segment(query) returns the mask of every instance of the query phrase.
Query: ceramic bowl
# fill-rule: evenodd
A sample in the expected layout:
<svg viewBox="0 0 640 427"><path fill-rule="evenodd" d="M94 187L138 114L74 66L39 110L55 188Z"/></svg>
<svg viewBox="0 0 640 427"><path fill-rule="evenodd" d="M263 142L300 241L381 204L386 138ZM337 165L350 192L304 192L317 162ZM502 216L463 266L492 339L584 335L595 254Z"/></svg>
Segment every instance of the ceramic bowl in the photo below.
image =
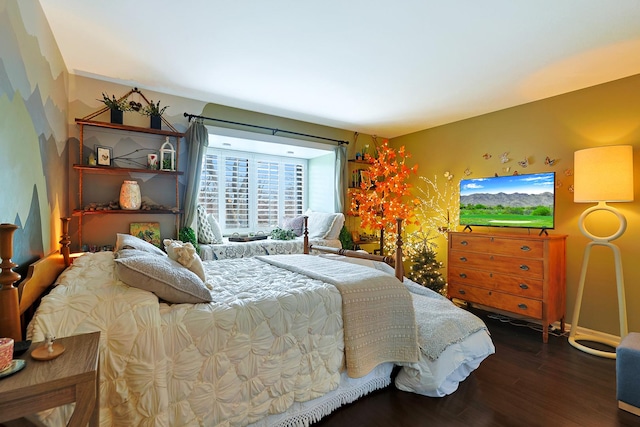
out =
<svg viewBox="0 0 640 427"><path fill-rule="evenodd" d="M12 338L0 338L0 371L7 369L11 365L13 357L13 353L14 341Z"/></svg>

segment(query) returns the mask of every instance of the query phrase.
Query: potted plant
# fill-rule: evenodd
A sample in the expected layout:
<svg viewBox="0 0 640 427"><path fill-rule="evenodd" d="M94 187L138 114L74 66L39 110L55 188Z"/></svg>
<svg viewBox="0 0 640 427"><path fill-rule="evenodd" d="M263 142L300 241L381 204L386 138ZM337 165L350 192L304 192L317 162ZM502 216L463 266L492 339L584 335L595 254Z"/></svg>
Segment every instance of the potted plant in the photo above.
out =
<svg viewBox="0 0 640 427"><path fill-rule="evenodd" d="M103 98L101 101L110 109L111 117L111 123L123 124L123 112L130 110L130 107L125 98L117 99L113 94L110 98L106 93L102 93Z"/></svg>
<svg viewBox="0 0 640 427"><path fill-rule="evenodd" d="M154 129L161 129L161 117L164 112L168 106L161 107L159 106L160 102L154 103L152 99L149 104L145 106L140 110L141 114L145 115L150 117L150 127Z"/></svg>

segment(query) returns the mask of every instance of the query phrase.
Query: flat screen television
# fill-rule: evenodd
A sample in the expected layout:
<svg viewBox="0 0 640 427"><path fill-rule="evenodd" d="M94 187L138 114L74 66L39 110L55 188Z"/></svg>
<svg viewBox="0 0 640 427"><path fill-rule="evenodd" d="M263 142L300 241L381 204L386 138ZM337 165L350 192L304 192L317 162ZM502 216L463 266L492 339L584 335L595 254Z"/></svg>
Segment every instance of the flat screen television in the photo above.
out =
<svg viewBox="0 0 640 427"><path fill-rule="evenodd" d="M468 228L472 226L508 227L542 229L541 234L545 229L554 229L555 209L555 172L550 172L529 174L480 178L464 179L460 181L460 224Z"/></svg>

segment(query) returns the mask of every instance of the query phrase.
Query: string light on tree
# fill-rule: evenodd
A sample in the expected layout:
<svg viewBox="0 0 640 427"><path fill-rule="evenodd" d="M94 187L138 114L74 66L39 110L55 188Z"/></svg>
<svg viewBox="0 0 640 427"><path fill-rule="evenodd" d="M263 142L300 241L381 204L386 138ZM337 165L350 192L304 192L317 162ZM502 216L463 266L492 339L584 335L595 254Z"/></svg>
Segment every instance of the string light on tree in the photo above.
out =
<svg viewBox="0 0 640 427"><path fill-rule="evenodd" d="M385 140L377 148L375 157L368 153L364 154L364 160L370 164L360 185L361 191L354 193L351 200L350 213L360 217L362 227L366 229L380 230L381 234L380 251L384 251L385 230L389 236L394 236L397 218L403 219L406 225L416 223L411 219L413 215L413 207L406 204L405 199L410 196L411 185L406 182L411 173L417 173L418 164L412 167L406 166L406 159L410 158L410 154L405 152L404 146L400 147L397 151L387 145L389 141Z"/></svg>

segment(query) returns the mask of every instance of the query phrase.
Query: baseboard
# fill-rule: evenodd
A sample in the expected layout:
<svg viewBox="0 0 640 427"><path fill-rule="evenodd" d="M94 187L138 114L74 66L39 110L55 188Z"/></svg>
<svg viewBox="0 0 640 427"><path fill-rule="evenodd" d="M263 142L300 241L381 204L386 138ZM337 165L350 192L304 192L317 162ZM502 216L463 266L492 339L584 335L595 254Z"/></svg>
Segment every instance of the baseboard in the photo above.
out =
<svg viewBox="0 0 640 427"><path fill-rule="evenodd" d="M631 413L637 416L640 416L640 408L634 406L621 401L618 401L618 407L621 409Z"/></svg>
<svg viewBox="0 0 640 427"><path fill-rule="evenodd" d="M525 316L521 316L513 313L478 304L472 304L473 307L476 307L486 311L491 312L515 319L522 320L542 326L542 322L536 319L532 319ZM580 335L589 335L611 341L619 344L622 337L578 326L576 333ZM551 323L551 327L556 331L560 331L561 325L559 321ZM565 322L565 333L568 335L571 330L571 324ZM467 302L459 301L459 305L466 305ZM458 301L454 297L454 303Z"/></svg>

